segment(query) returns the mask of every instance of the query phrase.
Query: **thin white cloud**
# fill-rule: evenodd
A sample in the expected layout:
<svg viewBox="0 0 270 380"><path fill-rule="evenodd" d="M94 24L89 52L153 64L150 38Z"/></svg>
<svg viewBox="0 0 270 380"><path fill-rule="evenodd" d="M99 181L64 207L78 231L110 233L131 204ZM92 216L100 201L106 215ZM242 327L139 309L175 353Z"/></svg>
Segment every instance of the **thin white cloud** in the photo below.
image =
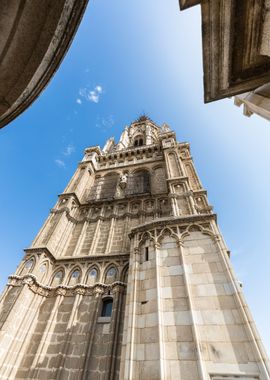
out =
<svg viewBox="0 0 270 380"><path fill-rule="evenodd" d="M63 152L63 155L68 156L72 154L75 150L75 149L74 145L70 144L67 146L66 146Z"/></svg>
<svg viewBox="0 0 270 380"><path fill-rule="evenodd" d="M61 168L65 168L65 166L66 166L64 161L59 159L55 159L55 162L57 166Z"/></svg>
<svg viewBox="0 0 270 380"><path fill-rule="evenodd" d="M110 116L103 117L99 117L97 118L96 127L102 130L103 131L105 131L111 128L114 124L114 120L113 115L108 115Z"/></svg>
<svg viewBox="0 0 270 380"><path fill-rule="evenodd" d="M103 90L101 85L97 85L93 90L89 90L87 87L79 89L79 99L78 97L76 101L79 105L80 104L82 103L82 99L92 102L97 103L99 102L101 94L103 93Z"/></svg>
<svg viewBox="0 0 270 380"><path fill-rule="evenodd" d="M88 100L94 102L94 103L98 103L99 101L99 95L98 93L94 91L90 91L88 95Z"/></svg>
<svg viewBox="0 0 270 380"><path fill-rule="evenodd" d="M99 85L95 87L95 91L100 94L102 93L102 87Z"/></svg>

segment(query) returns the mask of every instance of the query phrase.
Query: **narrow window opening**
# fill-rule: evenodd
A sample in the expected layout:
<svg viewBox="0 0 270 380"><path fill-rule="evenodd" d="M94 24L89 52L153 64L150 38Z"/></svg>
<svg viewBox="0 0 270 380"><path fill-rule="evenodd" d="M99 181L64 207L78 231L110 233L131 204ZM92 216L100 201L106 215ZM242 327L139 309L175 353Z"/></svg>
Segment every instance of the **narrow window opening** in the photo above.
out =
<svg viewBox="0 0 270 380"><path fill-rule="evenodd" d="M135 140L135 146L139 145L138 144L138 140Z"/></svg>
<svg viewBox="0 0 270 380"><path fill-rule="evenodd" d="M105 299L103 302L101 316L104 317L111 317L112 313L112 309L113 301L112 299Z"/></svg>
<svg viewBox="0 0 270 380"><path fill-rule="evenodd" d="M142 146L143 144L143 139L140 139L139 142L139 146Z"/></svg>
<svg viewBox="0 0 270 380"><path fill-rule="evenodd" d="M149 248L147 247L145 247L145 261L149 261Z"/></svg>
<svg viewBox="0 0 270 380"><path fill-rule="evenodd" d="M25 264L25 268L27 269L30 269L32 267L33 263L33 259L28 260Z"/></svg>

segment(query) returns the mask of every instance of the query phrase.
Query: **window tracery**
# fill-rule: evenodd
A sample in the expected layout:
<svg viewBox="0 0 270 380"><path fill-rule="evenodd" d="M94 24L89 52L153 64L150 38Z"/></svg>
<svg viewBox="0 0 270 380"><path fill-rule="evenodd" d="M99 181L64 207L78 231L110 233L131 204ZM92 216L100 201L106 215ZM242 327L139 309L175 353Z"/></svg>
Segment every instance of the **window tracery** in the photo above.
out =
<svg viewBox="0 0 270 380"><path fill-rule="evenodd" d="M117 269L113 266L111 267L107 270L107 272L105 278L105 282L107 283L111 283L115 281L116 281L117 277Z"/></svg>
<svg viewBox="0 0 270 380"><path fill-rule="evenodd" d="M63 271L61 270L57 271L54 275L52 280L52 284L51 284L52 286L56 286L62 283L64 275Z"/></svg>
<svg viewBox="0 0 270 380"><path fill-rule="evenodd" d="M98 277L98 273L96 269L94 268L93 268L89 270L87 276L87 284L92 285L97 282Z"/></svg>
<svg viewBox="0 0 270 380"><path fill-rule="evenodd" d="M110 173L102 177L96 178L96 179L90 191L90 197L89 195L90 200L95 199L105 199L114 198L116 190L118 179L118 174L116 173Z"/></svg>
<svg viewBox="0 0 270 380"><path fill-rule="evenodd" d="M129 175L127 180L126 195L130 195L148 193L150 192L150 176L148 171L146 170L141 170Z"/></svg>

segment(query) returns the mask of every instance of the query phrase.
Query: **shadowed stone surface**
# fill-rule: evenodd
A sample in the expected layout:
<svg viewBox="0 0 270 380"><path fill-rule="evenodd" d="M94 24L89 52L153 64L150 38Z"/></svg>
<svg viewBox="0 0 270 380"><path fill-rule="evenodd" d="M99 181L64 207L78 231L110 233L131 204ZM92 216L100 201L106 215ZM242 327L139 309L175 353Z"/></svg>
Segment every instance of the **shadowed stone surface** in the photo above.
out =
<svg viewBox="0 0 270 380"><path fill-rule="evenodd" d="M75 34L86 6L88 0L0 0L0 7L0 89L0 128L7 124L27 108L36 98L48 83L60 64Z"/></svg>

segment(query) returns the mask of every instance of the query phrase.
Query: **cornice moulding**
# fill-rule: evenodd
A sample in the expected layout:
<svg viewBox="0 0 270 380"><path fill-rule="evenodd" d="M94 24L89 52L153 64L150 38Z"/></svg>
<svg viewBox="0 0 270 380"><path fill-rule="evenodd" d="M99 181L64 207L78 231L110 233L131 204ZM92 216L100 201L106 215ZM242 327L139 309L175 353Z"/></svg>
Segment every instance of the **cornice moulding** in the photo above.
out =
<svg viewBox="0 0 270 380"><path fill-rule="evenodd" d="M168 224L169 226L176 225L180 225L192 223L196 223L214 220L215 222L217 218L216 214L200 214L198 215L190 215L178 217L173 217L175 216L165 218L161 218L156 221L143 224L132 228L130 233L129 235L131 239L136 233L146 231L144 230L152 229L158 227L166 227Z"/></svg>
<svg viewBox="0 0 270 380"><path fill-rule="evenodd" d="M67 296L74 296L75 294L86 295L92 295L96 293L102 294L107 291L111 291L113 292L115 288L126 288L126 283L120 281L116 281L110 284L100 283L96 283L93 285L88 285L81 283L76 284L71 286L67 285L59 285L55 287L48 286L44 285L37 280L36 276L31 274L26 275L20 276L13 275L9 277L10 282L7 283L7 286L14 287L22 286L26 284L30 290L39 295L46 297L54 297L58 295Z"/></svg>

